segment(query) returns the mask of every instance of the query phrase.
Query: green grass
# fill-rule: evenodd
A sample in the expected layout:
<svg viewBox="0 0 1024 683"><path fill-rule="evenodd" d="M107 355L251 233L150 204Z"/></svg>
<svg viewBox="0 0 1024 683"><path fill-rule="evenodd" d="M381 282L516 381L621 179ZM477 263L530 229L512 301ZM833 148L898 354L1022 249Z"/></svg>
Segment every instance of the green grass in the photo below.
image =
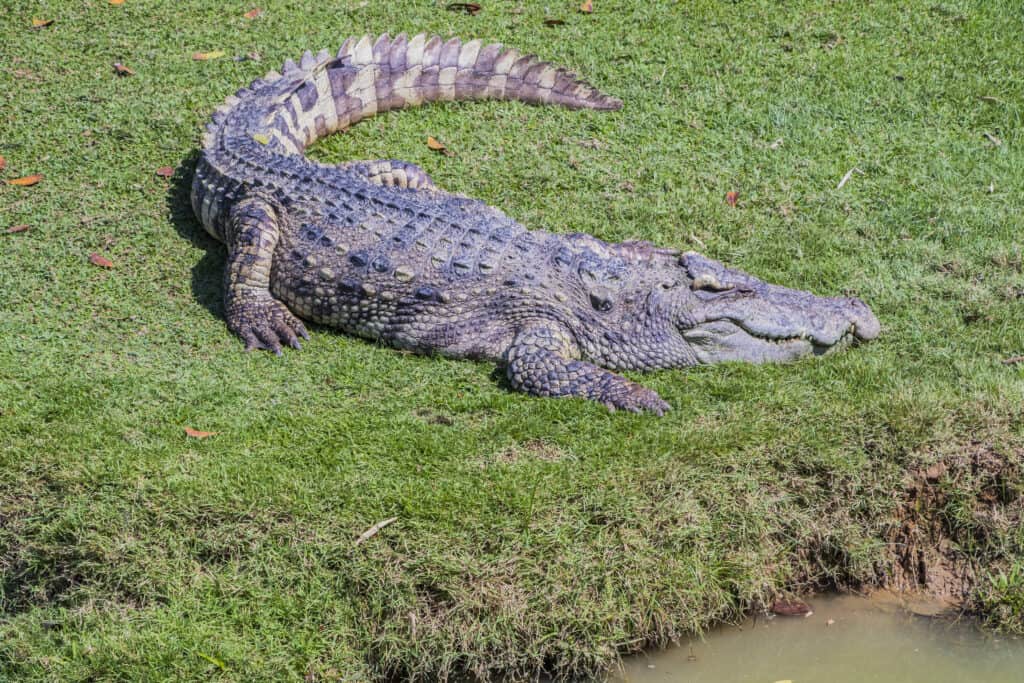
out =
<svg viewBox="0 0 1024 683"><path fill-rule="evenodd" d="M23 680L362 680L389 675L427 680L462 673L591 674L613 663L616 655L736 617L781 592L884 583L893 564L892 532L907 509L936 525L981 578L970 600L998 628L1023 630L1024 367L1001 362L1024 352L1022 245L1024 14L1016 2L730 3L596 0L593 15L578 14L578 2L487 2L476 17L445 11L443 2L260 1L263 17L243 19L255 2L7 1L0 17L0 149L7 178L43 172L36 187L0 186L0 230L27 222L29 232L0 236L0 677ZM324 161L395 156L420 164L444 187L483 198L530 226L693 248L764 278L824 294L859 293L885 324L879 341L821 361L763 367L732 365L658 373L642 379L675 406L665 419L616 414L582 401L537 400L507 391L491 365L412 356L318 328L302 353L244 354L219 313L223 248L201 234L184 195L204 121L227 94L306 49L337 46L346 34L425 31L502 41L572 67L627 103L622 113L603 114L499 103L439 106L381 116L318 146L312 155ZM908 472L953 462L937 483L944 504L933 510L906 504ZM399 520L357 548L359 533L391 515ZM425 147L427 134L443 140L457 155L443 158ZM965 455L982 451L996 470L978 470ZM115 262L109 272L88 264L91 251ZM185 438L184 426L218 433L205 441ZM197 63L190 54L214 49L229 57ZM170 183L153 173L161 165L178 168ZM137 71L119 79L114 60ZM256 50L262 62L231 60ZM32 17L57 20L32 31Z"/></svg>

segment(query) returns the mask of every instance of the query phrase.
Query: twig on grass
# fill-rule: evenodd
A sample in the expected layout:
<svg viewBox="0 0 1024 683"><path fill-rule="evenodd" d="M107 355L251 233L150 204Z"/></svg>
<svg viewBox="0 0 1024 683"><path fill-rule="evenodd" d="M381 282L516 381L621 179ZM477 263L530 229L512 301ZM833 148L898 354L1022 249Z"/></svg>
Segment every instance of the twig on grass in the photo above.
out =
<svg viewBox="0 0 1024 683"><path fill-rule="evenodd" d="M844 186L850 179L854 173L863 174L865 173L857 167L853 167L848 171L846 173L838 184L836 189L838 190L843 188Z"/></svg>
<svg viewBox="0 0 1024 683"><path fill-rule="evenodd" d="M398 517L396 516L381 521L375 524L361 534L355 542L356 547L360 545L374 536L380 531L391 524L397 521Z"/></svg>

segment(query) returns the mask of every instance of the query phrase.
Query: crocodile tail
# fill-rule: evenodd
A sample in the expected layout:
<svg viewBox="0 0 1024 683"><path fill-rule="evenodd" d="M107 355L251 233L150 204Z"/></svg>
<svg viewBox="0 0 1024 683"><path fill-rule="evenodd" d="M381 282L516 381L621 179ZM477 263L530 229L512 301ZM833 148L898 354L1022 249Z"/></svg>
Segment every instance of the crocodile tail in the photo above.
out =
<svg viewBox="0 0 1024 683"><path fill-rule="evenodd" d="M254 97L264 103L259 119L263 133L287 153L299 153L312 142L380 112L438 101L498 99L613 111L623 106L620 100L604 94L566 70L498 44L484 45L478 40L463 42L456 38L447 41L421 34L409 39L404 33L392 39L386 34L375 39L369 35L346 40L336 54L306 52L299 62L287 61L281 73L272 72L232 96L214 115L207 144L212 142L220 122L240 103Z"/></svg>
<svg viewBox="0 0 1024 683"><path fill-rule="evenodd" d="M540 60L536 55L526 55L498 44L483 45L480 39L466 42L453 38L445 42L438 35L428 38L422 34L409 39L403 34L392 40L385 33L373 43L368 35L357 41L347 41L337 55L358 68L377 66L382 77L374 93L378 105L390 109L436 101L487 99L517 100L535 104L555 104L571 108L618 109L623 104L619 100L606 95L579 79L569 71Z"/></svg>

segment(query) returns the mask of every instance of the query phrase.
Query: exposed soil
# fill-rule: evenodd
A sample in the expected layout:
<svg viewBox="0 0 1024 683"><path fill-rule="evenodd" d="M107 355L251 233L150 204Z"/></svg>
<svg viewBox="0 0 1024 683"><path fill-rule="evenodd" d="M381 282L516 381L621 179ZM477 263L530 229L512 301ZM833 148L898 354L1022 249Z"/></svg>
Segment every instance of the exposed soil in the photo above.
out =
<svg viewBox="0 0 1024 683"><path fill-rule="evenodd" d="M1019 525L1024 515L1024 501L1020 490L1022 453L999 453L986 444L973 443L971 448L954 456L945 457L929 466L912 470L905 479L904 496L896 519L885 539L890 549L891 561L879 570L879 586L903 594L917 595L931 602L939 601L954 609L971 610L979 575L978 558L987 554L990 561L999 562L998 549L987 547L987 541L996 533ZM974 548L969 556L962 548Z"/></svg>

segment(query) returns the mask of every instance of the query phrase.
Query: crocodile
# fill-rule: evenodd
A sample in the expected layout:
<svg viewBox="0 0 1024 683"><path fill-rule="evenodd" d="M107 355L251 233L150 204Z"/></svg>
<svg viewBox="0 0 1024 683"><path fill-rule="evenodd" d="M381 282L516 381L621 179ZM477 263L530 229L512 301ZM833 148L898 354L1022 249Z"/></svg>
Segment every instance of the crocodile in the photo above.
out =
<svg viewBox="0 0 1024 683"><path fill-rule="evenodd" d="M392 39L387 34L346 39L337 52L309 52L228 97L206 128L191 190L192 207L207 232L227 246L224 304L227 326L251 349L301 348L300 338L309 339L302 319L413 352L494 361L504 365L511 387L535 396L587 398L613 409L662 414L671 407L656 392L618 373L682 367L726 361L790 361L877 337L879 321L859 298L824 298L768 283L697 253L658 247L646 241L607 242L587 234L529 230L486 203L441 189L420 166L397 160L353 161L334 165L314 162L302 154L311 143L378 113L436 101L495 99L596 110L619 110L623 104L564 69L499 44L403 34Z"/></svg>

